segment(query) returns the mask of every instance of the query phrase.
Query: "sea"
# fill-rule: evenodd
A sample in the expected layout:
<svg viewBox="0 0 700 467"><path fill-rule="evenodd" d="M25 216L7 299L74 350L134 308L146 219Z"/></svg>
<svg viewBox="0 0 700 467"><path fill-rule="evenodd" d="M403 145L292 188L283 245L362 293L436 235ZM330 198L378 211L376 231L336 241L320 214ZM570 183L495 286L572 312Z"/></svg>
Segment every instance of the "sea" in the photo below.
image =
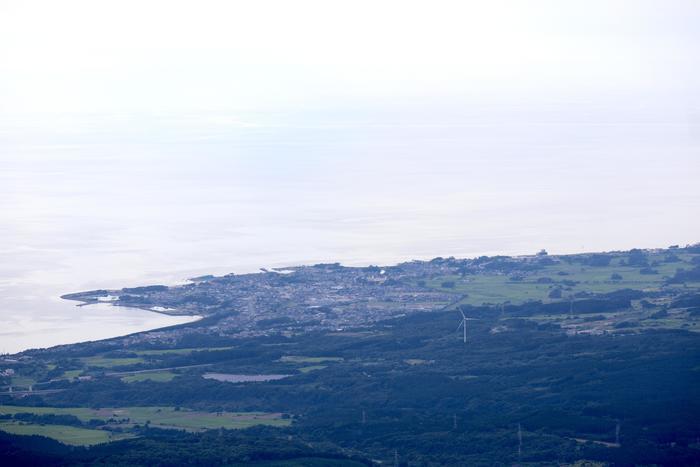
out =
<svg viewBox="0 0 700 467"><path fill-rule="evenodd" d="M699 242L700 171L698 122L680 112L608 111L575 103L538 108L372 111L357 109L341 112L320 109L282 112L218 111L143 113L7 115L0 119L0 354L100 339L196 320L106 304L79 307L59 296L85 290L157 284L176 285L198 275L256 272L261 268L332 262L348 265L385 265L440 256L525 255L544 249L551 253L576 253Z"/></svg>

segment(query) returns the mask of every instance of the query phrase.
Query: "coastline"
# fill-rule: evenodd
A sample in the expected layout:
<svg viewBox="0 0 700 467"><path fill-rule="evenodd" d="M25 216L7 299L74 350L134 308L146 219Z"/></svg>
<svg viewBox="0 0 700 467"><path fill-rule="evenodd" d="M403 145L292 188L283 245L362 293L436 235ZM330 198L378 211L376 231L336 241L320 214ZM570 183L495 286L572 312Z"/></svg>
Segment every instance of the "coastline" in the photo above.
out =
<svg viewBox="0 0 700 467"><path fill-rule="evenodd" d="M180 326L187 326L199 321L205 317L198 314L176 314L134 306L116 305L106 302L84 302L72 306L80 308L90 305L103 306L101 311L94 309L85 317L97 324L102 324L105 320L105 315L99 315L99 311L108 313L112 311L121 312L121 316L110 315L106 321L110 321L109 325L102 327L103 333L98 335L85 333L80 330L57 334L54 329L48 334L54 339L50 340L45 336L33 336L24 340L20 333L11 347L4 349L3 355L12 356L59 347L84 344L91 342L107 341L145 333L170 329ZM133 312L137 313L137 321L128 319ZM166 316L172 322L163 322ZM155 318L147 319L152 313ZM90 320L84 324L89 327ZM110 304L111 310L105 307ZM128 318L122 321L121 317ZM141 314L148 311L148 314Z"/></svg>
<svg viewBox="0 0 700 467"><path fill-rule="evenodd" d="M179 317L186 316L198 316L200 315L185 312L181 312L176 309L165 309L161 307L163 309L157 309L140 304L136 304L130 305L122 304L117 300L99 300L88 298L79 298L84 296L87 294L92 294L97 291L90 291L86 292L82 292L66 294L59 297L60 299L81 302L75 307L85 307L91 305L96 305L103 304L121 308L127 308L138 309L154 313L162 314L162 315Z"/></svg>
<svg viewBox="0 0 700 467"><path fill-rule="evenodd" d="M8 346L0 350L8 354L20 353L33 349L92 342L133 335L180 326L187 326L206 318L215 311L207 310L206 302L199 303L172 299L166 295L184 284L175 285L155 285L114 289L97 289L60 295L60 302L64 302L65 306L43 310L50 318L36 326L27 312L20 314L24 310L33 311L36 307L17 308L17 316L23 316L23 321L10 322L14 327L6 327L12 331L6 333ZM257 280L256 276L286 276L290 273L318 266L329 268L344 268L355 269L359 266L344 266L339 262L325 262L314 266L306 264L278 265L243 273L194 275L184 283L205 283L209 281L239 280L244 276ZM381 276L383 268L391 269L402 266L411 268L421 263L428 264L438 261L453 261L454 257L442 258L438 257L430 260L410 260L383 266L371 266ZM100 307L108 313L92 313L76 312L76 307L81 308L88 305L111 305L119 308ZM526 261L540 255L520 255L508 257L515 261ZM246 311L245 302L229 306L230 310ZM168 319L148 319L153 312L158 316L166 316L177 322L162 322ZM605 252L588 252L581 255L601 254L619 254L623 251L614 250ZM665 248L644 248L647 253L661 253ZM549 256L574 257L582 254L554 255ZM149 313L140 315L135 313L131 316L129 310ZM462 259L478 262L483 257ZM446 292L433 284L433 290ZM645 280L656 276L638 276ZM673 271L669 269L666 274L671 276ZM677 244L668 248L678 249ZM59 296L54 290L53 298ZM687 244L685 249L696 244ZM112 310L117 316L109 315Z"/></svg>
<svg viewBox="0 0 700 467"><path fill-rule="evenodd" d="M199 316L199 315L187 313L174 313L175 310L166 310L168 309L159 310L140 305L124 305L119 303L115 303L94 301L87 301L77 300L82 302L74 306L79 307L86 307L92 305L98 305L103 304L121 308L132 309L138 309L149 312L156 313L168 316L182 317L187 316ZM65 299L68 300L75 300L73 299Z"/></svg>

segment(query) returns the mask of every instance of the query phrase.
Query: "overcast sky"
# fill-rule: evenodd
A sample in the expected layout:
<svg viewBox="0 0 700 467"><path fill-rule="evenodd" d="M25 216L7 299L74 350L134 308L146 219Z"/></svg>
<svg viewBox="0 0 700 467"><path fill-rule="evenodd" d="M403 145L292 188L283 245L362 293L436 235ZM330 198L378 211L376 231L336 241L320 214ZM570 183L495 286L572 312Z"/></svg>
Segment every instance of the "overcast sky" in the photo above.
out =
<svg viewBox="0 0 700 467"><path fill-rule="evenodd" d="M541 100L578 100L672 107L692 114L698 105L700 4L697 0L473 1L265 1L142 1L1 0L0 5L0 111L7 116L30 112L183 112L354 107L373 102L396 103L419 99L440 102L531 102Z"/></svg>

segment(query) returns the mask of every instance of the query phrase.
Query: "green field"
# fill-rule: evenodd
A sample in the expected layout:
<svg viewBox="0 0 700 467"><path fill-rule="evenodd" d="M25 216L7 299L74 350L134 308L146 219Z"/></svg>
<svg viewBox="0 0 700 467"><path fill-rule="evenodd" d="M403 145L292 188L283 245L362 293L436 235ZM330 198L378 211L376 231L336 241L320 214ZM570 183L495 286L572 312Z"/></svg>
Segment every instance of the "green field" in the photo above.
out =
<svg viewBox="0 0 700 467"><path fill-rule="evenodd" d="M464 304L480 305L484 303L499 303L507 301L517 303L529 300L546 300L549 290L549 284L537 284L533 282L511 282L506 275L488 275L470 276L464 279L457 276L444 276L428 281L427 286L451 293L469 295L459 303ZM444 288L440 286L444 282L455 282L455 288Z"/></svg>
<svg viewBox="0 0 700 467"><path fill-rule="evenodd" d="M113 358L109 358L98 356L93 356L80 359L86 366L91 367L113 368L114 367L143 363L146 361L140 357Z"/></svg>
<svg viewBox="0 0 700 467"><path fill-rule="evenodd" d="M95 409L87 408L28 407L1 405L0 414L32 413L37 415L54 414L63 414L74 415L82 421L88 421L92 419L108 420L112 418L120 420L128 419L128 424L145 424L149 421L151 426L163 428L175 428L193 431L222 428L231 429L245 428L256 425L285 426L290 425L290 420L282 418L281 414L256 412L244 412L240 413L228 412L200 412L183 409L177 410L172 407L128 407Z"/></svg>
<svg viewBox="0 0 700 467"><path fill-rule="evenodd" d="M280 358L280 362L295 363L317 363L332 362L343 361L343 357L318 357L296 356L284 356Z"/></svg>
<svg viewBox="0 0 700 467"><path fill-rule="evenodd" d="M0 421L0 430L13 434L20 435L36 435L43 436L54 439L65 444L81 446L92 445L134 437L128 434L114 433L105 430L91 429L62 425L44 425L28 423L22 423L14 421Z"/></svg>
<svg viewBox="0 0 700 467"><path fill-rule="evenodd" d="M149 372L137 373L120 378L124 382L129 383L145 381L162 382L168 382L178 375L170 371L155 371Z"/></svg>
<svg viewBox="0 0 700 467"><path fill-rule="evenodd" d="M641 290L658 289L665 283L665 277L673 276L678 268L691 268L690 255L679 255L682 262L663 263L664 255L648 254L649 262L660 261L653 268L659 274L641 274L639 267L620 266L620 258L613 259L609 266L600 267L583 265L579 263L568 263L563 261L526 274L522 281L512 281L506 274L486 273L465 276L449 275L433 278L425 283L429 287L450 293L468 295L459 304L480 305L487 303L500 303L508 301L515 304L530 300L553 301L547 297L552 289L559 286L564 286L563 297L584 291L594 293L607 293L626 288ZM567 286L560 283L564 280L575 281L577 285ZM538 279L551 278L555 283L539 283ZM700 288L700 283L687 283L688 288ZM622 276L621 280L611 280L611 275L616 273ZM444 282L454 282L454 287L443 287Z"/></svg>
<svg viewBox="0 0 700 467"><path fill-rule="evenodd" d="M303 373L307 373L312 371L316 371L324 369L328 366L324 365L310 365L312 366L308 366L299 368L299 371Z"/></svg>
<svg viewBox="0 0 700 467"><path fill-rule="evenodd" d="M134 353L140 356L147 356L170 355L186 355L190 354L194 352L205 351L220 351L229 350L234 347L205 347L203 348L192 348L172 349L150 350L136 351Z"/></svg>
<svg viewBox="0 0 700 467"><path fill-rule="evenodd" d="M68 370L63 373L61 377L67 379L72 379L76 378L82 374L83 370L78 369L80 370Z"/></svg>
<svg viewBox="0 0 700 467"><path fill-rule="evenodd" d="M333 458L297 458L295 459L288 459L281 461L266 461L248 462L244 464L232 464L233 467L248 465L271 467L325 467L329 466L340 467L362 467L367 464L352 460Z"/></svg>
<svg viewBox="0 0 700 467"><path fill-rule="evenodd" d="M36 384L36 380L30 377L18 375L12 376L11 381L12 386L16 387L27 388L35 384Z"/></svg>

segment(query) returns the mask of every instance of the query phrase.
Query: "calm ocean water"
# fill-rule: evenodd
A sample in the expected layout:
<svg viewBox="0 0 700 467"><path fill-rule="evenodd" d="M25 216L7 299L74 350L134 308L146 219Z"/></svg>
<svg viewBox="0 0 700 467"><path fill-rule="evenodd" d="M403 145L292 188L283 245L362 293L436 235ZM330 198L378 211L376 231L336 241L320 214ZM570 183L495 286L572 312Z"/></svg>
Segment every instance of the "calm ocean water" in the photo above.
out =
<svg viewBox="0 0 700 467"><path fill-rule="evenodd" d="M173 324L184 319L106 305L78 307L57 297L61 294L95 288L113 288L157 283L174 284L199 274L255 271L262 267L337 261L350 265L377 264L452 255L529 254L544 248L553 253L663 246L699 240L698 135L685 121L671 118L661 121L626 115L565 118L558 111L529 115L444 115L436 121L428 116L410 118L400 115L258 115L198 114L174 116L58 116L3 120L0 135L0 353L108 337Z"/></svg>

